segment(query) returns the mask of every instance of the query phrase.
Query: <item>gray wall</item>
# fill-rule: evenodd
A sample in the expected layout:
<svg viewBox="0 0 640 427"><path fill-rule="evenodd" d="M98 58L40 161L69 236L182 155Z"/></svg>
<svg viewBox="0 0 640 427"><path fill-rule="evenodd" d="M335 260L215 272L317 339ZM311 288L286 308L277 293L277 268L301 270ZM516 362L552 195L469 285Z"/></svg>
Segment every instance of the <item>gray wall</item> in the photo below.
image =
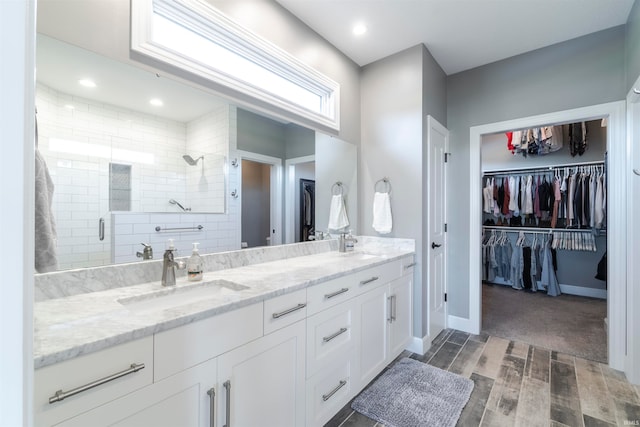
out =
<svg viewBox="0 0 640 427"><path fill-rule="evenodd" d="M626 57L627 63L626 72L627 84L626 88L631 89L636 80L640 75L640 1L636 0L628 18L626 26Z"/></svg>
<svg viewBox="0 0 640 427"><path fill-rule="evenodd" d="M315 154L315 131L292 123L285 125L284 129L285 147L285 153L286 159L298 158Z"/></svg>
<svg viewBox="0 0 640 427"><path fill-rule="evenodd" d="M284 159L286 154L284 125L262 116L237 108L237 149L250 152Z"/></svg>
<svg viewBox="0 0 640 427"><path fill-rule="evenodd" d="M418 261L422 260L422 230L423 182L424 169L422 148L424 141L423 121L426 114L431 114L445 125L447 119L445 90L446 84L445 75L423 45L419 45L363 67L361 79L362 136L360 163L361 167L360 205L361 234L376 235L372 227L372 205L375 182L384 177L388 177L392 188L391 198L393 222L393 232L386 236L416 239ZM416 272L414 290L414 335L421 337L428 331L425 288L423 282L423 262L419 262Z"/></svg>
<svg viewBox="0 0 640 427"><path fill-rule="evenodd" d="M455 188L455 197L448 197L449 231L449 314L463 318L469 318L469 270L466 255L470 252L468 239L470 215L469 209L469 133L472 126L597 104L623 99L626 95L625 80L625 27L620 26L517 56L453 75L447 77L447 113L448 127L451 133L451 147L452 157L449 180L451 187ZM461 257L455 254L466 254Z"/></svg>

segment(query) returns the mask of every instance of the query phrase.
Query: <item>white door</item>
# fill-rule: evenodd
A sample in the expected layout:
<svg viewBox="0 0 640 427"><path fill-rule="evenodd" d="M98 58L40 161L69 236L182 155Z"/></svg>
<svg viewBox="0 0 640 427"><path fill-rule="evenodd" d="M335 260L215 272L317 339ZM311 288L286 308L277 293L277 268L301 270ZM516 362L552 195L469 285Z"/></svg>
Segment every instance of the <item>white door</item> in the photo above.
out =
<svg viewBox="0 0 640 427"><path fill-rule="evenodd" d="M445 168L446 162L445 156L447 152L449 137L449 131L439 123L432 116L427 116L427 141L428 193L426 199L427 209L427 237L425 251L427 251L427 283L429 303L429 335L432 340L446 327L446 306L445 302L446 292L446 178Z"/></svg>

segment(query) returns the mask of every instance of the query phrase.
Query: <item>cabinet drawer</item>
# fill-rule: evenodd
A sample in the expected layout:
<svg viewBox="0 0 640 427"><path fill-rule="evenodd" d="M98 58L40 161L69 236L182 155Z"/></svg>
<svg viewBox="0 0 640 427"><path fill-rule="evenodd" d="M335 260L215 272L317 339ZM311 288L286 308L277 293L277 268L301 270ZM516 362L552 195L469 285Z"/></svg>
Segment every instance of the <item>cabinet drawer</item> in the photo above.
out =
<svg viewBox="0 0 640 427"><path fill-rule="evenodd" d="M374 267L355 273L349 277L355 282L355 286L354 290L356 294L361 294L381 285L389 283L392 280L400 276L400 260L396 260L385 264Z"/></svg>
<svg viewBox="0 0 640 427"><path fill-rule="evenodd" d="M348 301L321 312L307 319L307 377L311 377L325 366L334 361L347 359L355 346L355 340L358 333L355 322L357 318L354 313L355 301Z"/></svg>
<svg viewBox="0 0 640 427"><path fill-rule="evenodd" d="M155 360L154 380L157 381L212 358L262 336L262 327L263 303L259 303L234 310L186 325L155 334L154 344Z"/></svg>
<svg viewBox="0 0 640 427"><path fill-rule="evenodd" d="M116 346L94 353L85 355L36 370L34 374L34 399L35 425L42 426L52 425L92 408L96 407L152 383L153 379L153 336ZM68 396L58 393L59 389L63 393L72 394L78 390L78 394ZM98 384L81 392L86 385ZM51 402L57 395L64 400ZM109 381L103 381L109 378L114 378Z"/></svg>
<svg viewBox="0 0 640 427"><path fill-rule="evenodd" d="M307 314L306 306L307 304L306 289L302 289L297 291L270 299L264 302L264 334L266 335L274 331L306 318Z"/></svg>
<svg viewBox="0 0 640 427"><path fill-rule="evenodd" d="M414 255L410 255L405 257L400 260L401 264L401 270L400 274L402 275L409 274L413 274L414 271L416 267L417 263Z"/></svg>
<svg viewBox="0 0 640 427"><path fill-rule="evenodd" d="M314 314L343 302L356 295L355 289L357 282L350 275L328 281L308 288L307 293L308 305L307 310L309 316Z"/></svg>
<svg viewBox="0 0 640 427"><path fill-rule="evenodd" d="M331 364L307 380L306 393L306 405L307 427L323 426L328 421L349 401L357 391L352 383L352 378L356 377L353 371L355 364L352 356L349 359L341 362Z"/></svg>

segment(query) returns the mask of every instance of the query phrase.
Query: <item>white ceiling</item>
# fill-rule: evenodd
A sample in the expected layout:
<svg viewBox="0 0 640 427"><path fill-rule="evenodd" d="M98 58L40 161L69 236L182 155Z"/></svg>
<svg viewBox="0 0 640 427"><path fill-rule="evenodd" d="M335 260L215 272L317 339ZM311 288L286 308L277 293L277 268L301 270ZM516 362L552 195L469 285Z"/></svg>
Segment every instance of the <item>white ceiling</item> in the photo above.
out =
<svg viewBox="0 0 640 427"><path fill-rule="evenodd" d="M359 65L362 66L421 43L425 45L448 76L452 74L591 33L626 23L634 0L275 0L283 6ZM364 35L357 37L350 32L355 22L364 22L368 29Z"/></svg>

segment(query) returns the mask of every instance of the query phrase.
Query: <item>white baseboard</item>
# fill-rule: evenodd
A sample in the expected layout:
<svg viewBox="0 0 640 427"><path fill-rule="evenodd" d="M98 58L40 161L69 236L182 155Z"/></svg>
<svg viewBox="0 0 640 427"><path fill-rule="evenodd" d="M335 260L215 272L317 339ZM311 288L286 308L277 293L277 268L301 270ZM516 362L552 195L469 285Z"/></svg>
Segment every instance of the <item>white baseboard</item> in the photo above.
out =
<svg viewBox="0 0 640 427"><path fill-rule="evenodd" d="M603 299L607 299L607 290L603 289L589 288L571 285L564 284L560 284L561 293L566 294L575 295Z"/></svg>
<svg viewBox="0 0 640 427"><path fill-rule="evenodd" d="M451 315L448 315L447 320L447 327L449 328L458 330L473 334L479 334L479 331L475 330L472 323L470 319L463 318Z"/></svg>
<svg viewBox="0 0 640 427"><path fill-rule="evenodd" d="M413 337L412 341L408 344L407 350L417 354L423 355L430 349L431 345L431 338L427 335L422 338L418 337Z"/></svg>
<svg viewBox="0 0 640 427"><path fill-rule="evenodd" d="M607 290L603 289L591 288L573 285L565 284L559 284L561 292L564 294L583 296L602 299L607 299ZM500 277L496 277L496 279L491 283L499 285L511 286L511 283L507 281Z"/></svg>

